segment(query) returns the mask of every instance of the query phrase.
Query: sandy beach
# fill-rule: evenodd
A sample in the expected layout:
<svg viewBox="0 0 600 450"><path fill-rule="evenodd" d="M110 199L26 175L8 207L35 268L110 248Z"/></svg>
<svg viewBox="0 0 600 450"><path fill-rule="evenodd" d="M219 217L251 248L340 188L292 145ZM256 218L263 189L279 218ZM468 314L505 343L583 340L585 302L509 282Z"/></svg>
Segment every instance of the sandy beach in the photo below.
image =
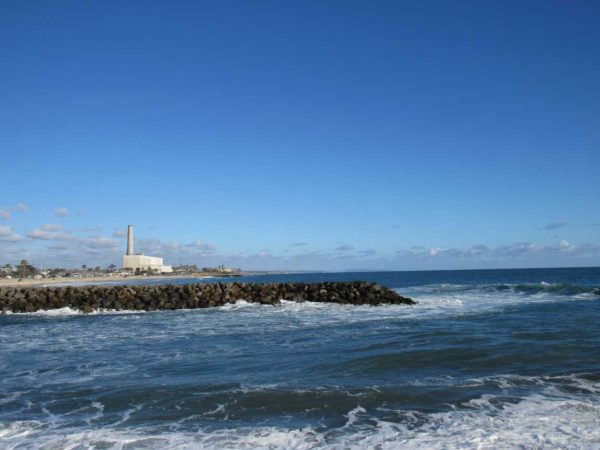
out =
<svg viewBox="0 0 600 450"><path fill-rule="evenodd" d="M221 275L202 273L191 273L193 274L171 275L164 275L146 276L138 275L123 277L117 276L79 277L60 277L54 278L32 279L27 278L20 280L15 278L9 279L0 279L0 287L38 287L59 284L68 284L75 283L79 285L84 284L93 284L105 282L129 282L133 280L146 280L196 278L206 278L226 276L228 275Z"/></svg>

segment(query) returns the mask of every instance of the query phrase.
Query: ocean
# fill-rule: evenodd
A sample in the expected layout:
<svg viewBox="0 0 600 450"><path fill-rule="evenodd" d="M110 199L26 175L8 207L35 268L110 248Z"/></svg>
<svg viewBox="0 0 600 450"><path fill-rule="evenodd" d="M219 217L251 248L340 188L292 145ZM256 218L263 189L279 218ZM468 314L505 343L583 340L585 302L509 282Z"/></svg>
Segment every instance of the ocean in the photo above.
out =
<svg viewBox="0 0 600 450"><path fill-rule="evenodd" d="M102 312L86 315L67 309L34 313L0 315L0 449L280 449L361 449L544 448L600 449L600 268L289 274L242 277L251 282L364 280L377 282L419 302L413 306L364 306L285 302L278 307L243 302L211 309L147 312ZM193 280L168 280L173 283L214 282L219 279Z"/></svg>

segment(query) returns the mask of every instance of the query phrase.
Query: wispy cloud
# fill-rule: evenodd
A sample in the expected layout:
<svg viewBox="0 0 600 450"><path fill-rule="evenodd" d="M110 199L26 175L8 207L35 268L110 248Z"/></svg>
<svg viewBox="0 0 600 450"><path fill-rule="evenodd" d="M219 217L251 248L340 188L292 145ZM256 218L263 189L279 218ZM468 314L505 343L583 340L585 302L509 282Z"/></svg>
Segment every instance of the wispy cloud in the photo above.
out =
<svg viewBox="0 0 600 450"><path fill-rule="evenodd" d="M117 240L112 238L100 236L95 236L97 237L93 237L81 240L81 244L84 246L95 249L116 249L120 247L120 242Z"/></svg>
<svg viewBox="0 0 600 450"><path fill-rule="evenodd" d="M469 255L474 256L482 255L487 253L490 251L490 247L486 245L482 244L478 244L470 247L467 251Z"/></svg>
<svg viewBox="0 0 600 450"><path fill-rule="evenodd" d="M167 259L176 260L181 262L188 261L193 258L198 258L208 256L216 255L216 245L208 243L201 240L197 240L189 243L182 243L178 241L173 241L163 242L158 239L137 239L135 247L145 254L152 255L161 256Z"/></svg>
<svg viewBox="0 0 600 450"><path fill-rule="evenodd" d="M27 205L23 203L18 203L18 204L12 207L6 207L0 208L0 218L7 220L11 218L13 212L24 212L29 210L27 209L29 209Z"/></svg>
<svg viewBox="0 0 600 450"><path fill-rule="evenodd" d="M81 227L72 229L72 231L77 232L96 233L100 233L104 229L100 226L85 226Z"/></svg>
<svg viewBox="0 0 600 450"><path fill-rule="evenodd" d="M52 250L56 250L60 251L67 250L72 250L78 247L79 243L75 241L62 241L51 243L46 246L47 249Z"/></svg>
<svg viewBox="0 0 600 450"><path fill-rule="evenodd" d="M432 256L436 256L446 254L453 251L451 249L439 247L434 247L429 249L429 255Z"/></svg>
<svg viewBox="0 0 600 450"><path fill-rule="evenodd" d="M567 222L562 221L560 222L555 222L549 223L543 226L543 229L548 231L555 230L565 227L567 224Z"/></svg>
<svg viewBox="0 0 600 450"><path fill-rule="evenodd" d="M0 226L0 241L7 242L18 242L22 240L22 236L19 235L13 232L12 228L9 226Z"/></svg>
<svg viewBox="0 0 600 450"><path fill-rule="evenodd" d="M565 240L561 240L555 244L549 245L543 245L530 242L519 242L507 245L503 245L496 247L491 247L481 244L472 246L464 249L435 247L431 248L426 252L422 251L414 251L408 253L415 256L446 257L457 259L482 259L505 260L518 260L519 258L535 256L538 257L544 257L562 255L568 254L573 255L595 255L600 254L600 247L590 244L577 245Z"/></svg>
<svg viewBox="0 0 600 450"><path fill-rule="evenodd" d="M32 239L43 240L71 240L76 238L72 234L64 232L59 232L62 228L55 225L48 224L29 232L26 236Z"/></svg>
<svg viewBox="0 0 600 450"><path fill-rule="evenodd" d="M526 241L494 246L481 243L467 247L456 247L440 245L425 246L417 245L404 249L384 249L362 248L340 242L332 249L312 250L306 242L298 241L292 242L279 252L267 249L220 252L215 244L199 239L190 242L164 241L157 239L136 239L136 250L145 254L163 257L166 264L197 264L201 266L212 266L222 264L252 270L342 270L352 269L387 270L399 270L428 268L519 267L540 267L550 265L597 264L600 260L600 247L595 244L585 244L562 240L549 245ZM69 228L59 223L45 223L21 237L9 226L0 226L0 255L4 258L33 258L39 263L71 267L83 264L94 265L120 264L124 250L126 230L117 230L103 237L101 227Z"/></svg>
<svg viewBox="0 0 600 450"><path fill-rule="evenodd" d="M65 217L69 216L69 211L68 209L64 207L59 207L61 208L57 208L54 212L55 215L59 217Z"/></svg>
<svg viewBox="0 0 600 450"><path fill-rule="evenodd" d="M54 224L46 224L42 226L41 229L45 231L58 231L63 230L63 226Z"/></svg>
<svg viewBox="0 0 600 450"><path fill-rule="evenodd" d="M199 240L192 242L188 247L192 249L194 251L198 251L204 254L214 254L216 251L216 247L214 244L206 243L200 240Z"/></svg>

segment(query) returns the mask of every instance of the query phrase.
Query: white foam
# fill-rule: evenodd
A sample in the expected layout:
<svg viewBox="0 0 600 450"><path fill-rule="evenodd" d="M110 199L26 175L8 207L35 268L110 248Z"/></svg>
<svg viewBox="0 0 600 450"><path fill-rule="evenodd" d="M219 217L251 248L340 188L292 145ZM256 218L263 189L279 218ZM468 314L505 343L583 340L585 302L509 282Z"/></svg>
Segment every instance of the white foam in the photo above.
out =
<svg viewBox="0 0 600 450"><path fill-rule="evenodd" d="M542 448L565 449L600 449L600 398L596 395L572 395L548 386L538 393L526 396L517 402L511 403L492 395L484 395L463 404L461 408L442 413L427 414L402 410L392 411L399 419L393 422L377 418L377 410L370 411L360 405L347 412L347 421L343 426L325 431L310 427L299 429L260 426L219 429L201 429L196 432L167 431L150 427L132 428L120 428L128 418L126 413L122 420L105 428L74 429L62 427L56 422L17 421L0 425L1 448L102 448L121 449L125 446L150 449L190 449L195 448L218 449L356 449L373 448L382 449L465 449L478 448L485 449ZM572 381L592 392L600 392L600 383L572 376ZM91 404L97 410L102 411L101 404ZM221 404L212 413L222 412Z"/></svg>
<svg viewBox="0 0 600 450"><path fill-rule="evenodd" d="M419 303L415 306L406 310L412 316L421 317L476 314L500 310L510 307L527 304L534 304L596 300L598 297L590 293L584 293L570 296L566 296L550 292L540 292L533 294L520 293L509 290L504 291L476 289L459 285L427 285L425 286L417 286L395 289L399 293L410 297Z"/></svg>
<svg viewBox="0 0 600 450"><path fill-rule="evenodd" d="M46 310L41 309L31 314L47 316L57 316L76 315L83 314L81 310L75 309L68 307Z"/></svg>
<svg viewBox="0 0 600 450"><path fill-rule="evenodd" d="M362 413L366 413L367 412L363 407L359 406L357 406L357 407L347 413L346 417L349 419L343 427L348 427L354 425L359 420L358 415Z"/></svg>
<svg viewBox="0 0 600 450"><path fill-rule="evenodd" d="M238 300L234 303L229 303L222 306L217 307L218 310L225 311L232 311L249 308L254 308L262 306L260 303L253 302L249 302L245 300Z"/></svg>
<svg viewBox="0 0 600 450"><path fill-rule="evenodd" d="M61 307L63 308L50 309L46 310L40 309L34 312L23 312L14 313L10 311L3 312L4 314L11 315L22 315L27 316L31 315L36 316L47 316L51 317L55 316L60 317L65 316L69 316L109 314L138 314L155 312L156 311L136 310L125 310L103 309L96 309L89 313L83 313L81 310L68 307Z"/></svg>
<svg viewBox="0 0 600 450"><path fill-rule="evenodd" d="M383 305L375 307L368 305L345 305L317 302L298 302L282 300L280 305L274 306L241 300L215 308L184 310L176 310L201 314L205 314L211 310L233 312L254 310L262 316L272 314L296 314L317 313L315 319L319 318L328 323L336 322L344 318L350 321L360 321L387 318L427 318L440 316L475 314L501 309L521 304L591 300L598 299L596 295L589 293L566 296L542 291L535 294L527 294L507 290L503 291L479 289L472 286L448 284L435 284L404 287L395 290L400 294L413 298L418 304L413 306L405 305ZM81 311L67 307L58 309L37 311L33 313L17 313L50 316L82 315ZM89 314L138 314L152 312L140 310L96 310ZM327 314L317 314L324 311Z"/></svg>

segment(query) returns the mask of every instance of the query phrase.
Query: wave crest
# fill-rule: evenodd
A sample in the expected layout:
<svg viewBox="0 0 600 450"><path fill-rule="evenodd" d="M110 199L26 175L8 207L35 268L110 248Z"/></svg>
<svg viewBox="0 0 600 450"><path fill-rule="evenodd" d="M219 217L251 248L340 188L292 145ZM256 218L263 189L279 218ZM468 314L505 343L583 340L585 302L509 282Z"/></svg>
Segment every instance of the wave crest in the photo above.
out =
<svg viewBox="0 0 600 450"><path fill-rule="evenodd" d="M428 291L434 293L444 293L448 294L466 292L475 292L477 291L485 293L504 292L529 295L544 294L550 294L567 296L571 296L583 294L589 294L593 296L600 296L600 287L596 286L587 286L564 283L548 283L543 281L539 283L523 284L502 284L463 285L457 284L439 284L419 286L408 288L417 291ZM401 291L405 290L403 287L396 290Z"/></svg>

